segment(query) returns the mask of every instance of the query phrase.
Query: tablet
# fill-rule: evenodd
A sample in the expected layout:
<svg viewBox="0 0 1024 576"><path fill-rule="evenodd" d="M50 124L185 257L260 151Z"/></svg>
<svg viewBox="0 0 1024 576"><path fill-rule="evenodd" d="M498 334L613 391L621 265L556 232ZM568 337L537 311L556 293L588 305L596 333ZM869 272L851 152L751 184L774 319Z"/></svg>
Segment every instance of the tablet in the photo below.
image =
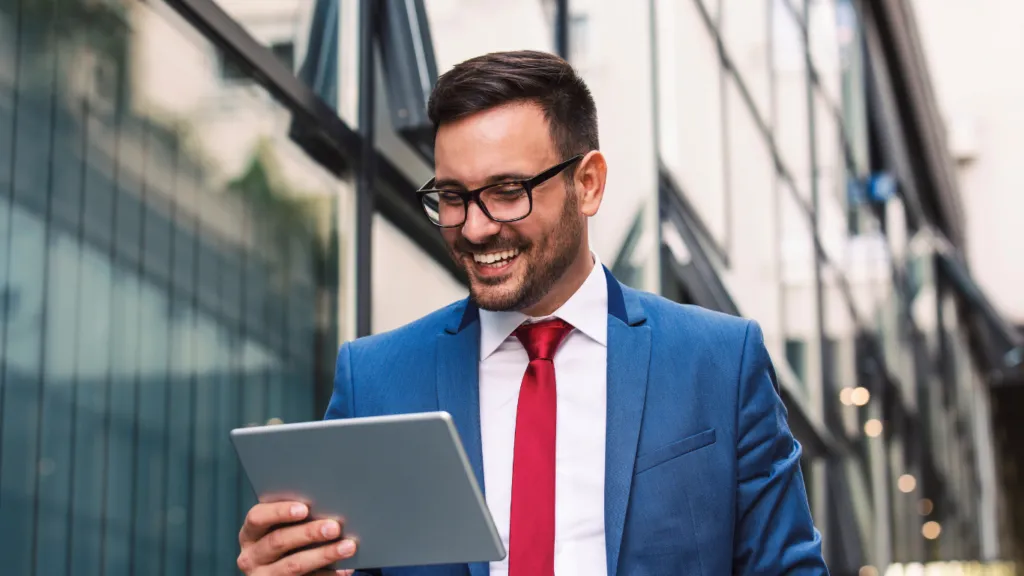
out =
<svg viewBox="0 0 1024 576"><path fill-rule="evenodd" d="M503 559L506 553L449 413L442 412L345 419L233 429L230 438L259 501L299 500L309 504L312 517L342 518L344 535L358 539L357 554L334 565L335 569L357 569L495 561Z"/></svg>

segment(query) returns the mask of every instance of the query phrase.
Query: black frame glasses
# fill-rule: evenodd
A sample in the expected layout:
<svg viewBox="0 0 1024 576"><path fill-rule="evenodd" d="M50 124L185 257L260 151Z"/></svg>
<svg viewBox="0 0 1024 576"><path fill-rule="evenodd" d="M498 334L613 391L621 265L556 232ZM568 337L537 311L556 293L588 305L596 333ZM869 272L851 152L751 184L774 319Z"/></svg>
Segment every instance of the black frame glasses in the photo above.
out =
<svg viewBox="0 0 1024 576"><path fill-rule="evenodd" d="M473 190L463 191L448 189L436 189L432 188L436 179L432 178L417 191L418 196L429 220L438 227L445 228L454 228L462 226L465 222L468 215L468 208L471 201L477 205L483 214L493 221L501 223L515 222L526 218L532 213L533 203L532 190L583 158L585 154L578 154L528 179L518 180L511 180L490 184ZM481 194L495 187L521 186L526 195L529 205L525 214L512 218L504 219L494 217L481 198ZM442 224L430 214L439 214L438 198L441 193L448 195L455 195L461 199L463 208L463 216L457 224Z"/></svg>

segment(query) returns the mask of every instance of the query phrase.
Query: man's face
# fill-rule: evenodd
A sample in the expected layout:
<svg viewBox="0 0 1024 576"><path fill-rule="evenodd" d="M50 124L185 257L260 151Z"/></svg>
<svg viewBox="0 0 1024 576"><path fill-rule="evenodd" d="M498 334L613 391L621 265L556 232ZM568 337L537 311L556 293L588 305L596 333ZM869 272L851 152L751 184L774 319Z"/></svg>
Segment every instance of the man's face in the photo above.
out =
<svg viewBox="0 0 1024 576"><path fill-rule="evenodd" d="M461 227L441 229L452 258L468 275L472 299L482 308L488 310L520 310L535 305L558 282L579 255L584 235L585 217L580 211L575 187L568 184L562 173L534 188L532 194L533 206L529 216L516 222L500 223L490 220L474 202L469 204L465 222ZM440 126L435 142L435 172L438 187L470 190L491 184L532 177L562 162L551 138L548 123L540 107L530 102L498 107Z"/></svg>

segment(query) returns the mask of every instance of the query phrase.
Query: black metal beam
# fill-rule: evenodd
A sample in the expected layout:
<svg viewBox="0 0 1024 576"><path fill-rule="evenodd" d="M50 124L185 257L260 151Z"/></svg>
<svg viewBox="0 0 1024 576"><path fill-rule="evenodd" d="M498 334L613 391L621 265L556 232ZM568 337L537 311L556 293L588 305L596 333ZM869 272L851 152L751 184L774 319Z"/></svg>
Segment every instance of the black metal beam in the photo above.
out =
<svg viewBox="0 0 1024 576"><path fill-rule="evenodd" d="M569 60L569 4L568 0L556 0L555 20L555 47L557 55L566 60Z"/></svg>
<svg viewBox="0 0 1024 576"><path fill-rule="evenodd" d="M360 337L370 335L372 331L372 227L375 199L374 181L376 173L374 144L375 102L375 64L374 51L376 32L376 0L361 0L359 7L359 62L358 67L359 99L358 103L359 127L362 136L360 169L357 175L356 222L356 336Z"/></svg>
<svg viewBox="0 0 1024 576"><path fill-rule="evenodd" d="M864 0L862 14L864 26L875 28L887 67L901 127L909 149L916 151L909 158L915 179L919 181L919 193L931 220L952 242L958 249L963 249L965 233L964 215L952 158L948 151L943 123L910 7L905 0Z"/></svg>
<svg viewBox="0 0 1024 576"><path fill-rule="evenodd" d="M434 128L427 114L427 102L439 75L424 0L394 0L380 3L380 11L377 17L378 37L387 96L386 100L394 130L429 164L433 163Z"/></svg>
<svg viewBox="0 0 1024 576"><path fill-rule="evenodd" d="M306 130L304 139L299 142L316 160L337 175L345 174L358 162L361 154L361 138L344 123L334 110L329 107L265 46L257 41L212 0L165 0L168 4L210 41L223 51L226 57L243 68L301 121Z"/></svg>
<svg viewBox="0 0 1024 576"><path fill-rule="evenodd" d="M379 155L375 166L377 171L376 182L377 191L376 208L380 214L394 223L407 236L459 282L468 287L468 281L463 272L450 257L447 246L437 227L429 222L424 213L422 206L413 193L408 180L394 164L385 157Z"/></svg>
<svg viewBox="0 0 1024 576"><path fill-rule="evenodd" d="M241 66L263 87L294 115L291 136L312 158L339 177L362 167L364 153L373 154L371 166L375 191L373 208L388 219L461 283L467 285L467 280L450 258L443 240L436 228L427 221L413 193L419 184L411 181L389 160L364 142L364 137L347 126L335 112L273 55L267 47L259 43L212 0L165 0L169 5L224 53L225 57ZM369 309L369 301L356 305Z"/></svg>

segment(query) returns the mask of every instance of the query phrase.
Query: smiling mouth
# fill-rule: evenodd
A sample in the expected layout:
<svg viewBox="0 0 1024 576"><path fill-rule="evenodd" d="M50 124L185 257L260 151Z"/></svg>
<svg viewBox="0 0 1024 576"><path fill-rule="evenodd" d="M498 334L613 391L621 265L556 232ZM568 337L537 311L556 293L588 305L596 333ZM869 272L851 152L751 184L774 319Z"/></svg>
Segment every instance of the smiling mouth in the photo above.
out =
<svg viewBox="0 0 1024 576"><path fill-rule="evenodd" d="M476 253L472 254L474 263L479 267L485 270L499 270L509 265L517 258L520 253L519 249L506 250L484 253Z"/></svg>

